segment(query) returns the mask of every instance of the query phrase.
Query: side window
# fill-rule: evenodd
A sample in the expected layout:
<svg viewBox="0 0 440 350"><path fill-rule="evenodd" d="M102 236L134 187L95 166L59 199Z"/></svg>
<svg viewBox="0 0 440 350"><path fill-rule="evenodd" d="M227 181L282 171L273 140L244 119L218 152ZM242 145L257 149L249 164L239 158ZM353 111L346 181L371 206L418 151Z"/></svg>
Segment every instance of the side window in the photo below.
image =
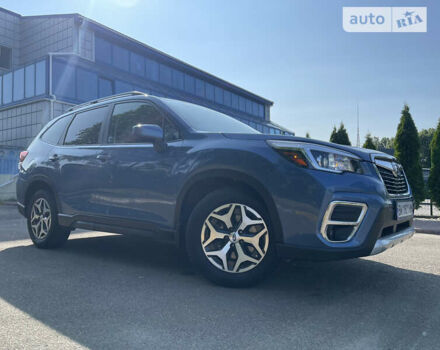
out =
<svg viewBox="0 0 440 350"><path fill-rule="evenodd" d="M41 139L45 142L53 145L57 145L72 117L71 115L61 118L55 122L45 131L41 137Z"/></svg>
<svg viewBox="0 0 440 350"><path fill-rule="evenodd" d="M126 143L137 143L132 137L132 127L139 124L156 124L164 129L165 140L169 141L172 136L177 134L178 139L178 131L168 120L164 119L158 110L153 106L149 104L140 102L130 102L115 105L111 119L108 137L108 143L113 143L117 144Z"/></svg>
<svg viewBox="0 0 440 350"><path fill-rule="evenodd" d="M177 140L180 138L179 132L177 128L167 119L165 117L164 122L164 127L163 125L164 134L164 138L166 142Z"/></svg>
<svg viewBox="0 0 440 350"><path fill-rule="evenodd" d="M105 107L98 108L77 114L70 125L65 138L64 145L76 145L99 144L99 135L103 124L106 117L107 110L107 106Z"/></svg>

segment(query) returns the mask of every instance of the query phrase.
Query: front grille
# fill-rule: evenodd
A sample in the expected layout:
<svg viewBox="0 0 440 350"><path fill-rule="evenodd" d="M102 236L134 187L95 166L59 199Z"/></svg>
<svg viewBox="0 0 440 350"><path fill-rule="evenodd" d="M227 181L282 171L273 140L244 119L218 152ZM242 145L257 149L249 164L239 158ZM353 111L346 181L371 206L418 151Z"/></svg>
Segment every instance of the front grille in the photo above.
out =
<svg viewBox="0 0 440 350"><path fill-rule="evenodd" d="M389 194L394 195L406 194L408 191L408 186L405 175L403 169L399 166L398 172L394 172L390 170L378 165L377 168L384 183Z"/></svg>

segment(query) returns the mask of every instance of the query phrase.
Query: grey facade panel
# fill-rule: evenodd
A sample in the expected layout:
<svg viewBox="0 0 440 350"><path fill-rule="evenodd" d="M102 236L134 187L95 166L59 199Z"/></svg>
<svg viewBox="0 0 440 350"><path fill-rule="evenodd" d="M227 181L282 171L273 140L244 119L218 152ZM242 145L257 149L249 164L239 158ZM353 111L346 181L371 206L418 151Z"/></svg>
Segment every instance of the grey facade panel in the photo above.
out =
<svg viewBox="0 0 440 350"><path fill-rule="evenodd" d="M12 69L19 65L20 47L20 43L19 39L20 35L20 17L16 15L12 14L8 12L0 11L0 45L5 46L12 49ZM0 73L2 70L0 68Z"/></svg>
<svg viewBox="0 0 440 350"><path fill-rule="evenodd" d="M50 102L45 100L43 101L38 101L1 110L0 111L0 144L3 145L26 148L39 131L50 119Z"/></svg>
<svg viewBox="0 0 440 350"><path fill-rule="evenodd" d="M31 62L46 56L50 52L74 52L74 34L75 30L74 19L71 17L24 17L21 19L20 44L21 48L20 61L21 65Z"/></svg>

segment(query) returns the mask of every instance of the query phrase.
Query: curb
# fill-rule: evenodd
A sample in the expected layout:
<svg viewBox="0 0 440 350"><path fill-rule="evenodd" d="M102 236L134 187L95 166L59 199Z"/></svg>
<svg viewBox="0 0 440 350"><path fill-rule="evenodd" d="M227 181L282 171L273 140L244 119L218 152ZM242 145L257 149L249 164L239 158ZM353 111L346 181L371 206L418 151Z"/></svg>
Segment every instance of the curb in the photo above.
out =
<svg viewBox="0 0 440 350"><path fill-rule="evenodd" d="M440 230L430 229L426 229L416 228L415 231L417 233L432 234L436 235L440 235Z"/></svg>
<svg viewBox="0 0 440 350"><path fill-rule="evenodd" d="M0 206L4 205L5 206L17 206L17 202L15 201L0 201Z"/></svg>
<svg viewBox="0 0 440 350"><path fill-rule="evenodd" d="M440 235L440 221L438 220L419 220L415 219L414 222L415 229L416 233L423 233Z"/></svg>

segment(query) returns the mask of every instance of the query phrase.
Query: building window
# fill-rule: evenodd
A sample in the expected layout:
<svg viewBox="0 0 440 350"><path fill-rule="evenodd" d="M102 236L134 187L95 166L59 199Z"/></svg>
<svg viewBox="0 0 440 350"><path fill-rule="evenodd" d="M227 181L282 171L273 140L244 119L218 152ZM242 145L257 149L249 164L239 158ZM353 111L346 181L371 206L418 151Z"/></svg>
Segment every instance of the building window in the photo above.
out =
<svg viewBox="0 0 440 350"><path fill-rule="evenodd" d="M75 68L65 63L54 60L53 65L53 77L54 93L56 96L69 98L75 100L76 98L76 89ZM40 90L39 85L44 78L44 82L46 77L40 79L38 76L39 74L39 68L37 63L36 72L37 72L36 77L37 86L36 91L36 95L41 94Z"/></svg>
<svg viewBox="0 0 440 350"><path fill-rule="evenodd" d="M252 105L250 100L246 99L245 100L245 109L246 113L251 114L252 114Z"/></svg>
<svg viewBox="0 0 440 350"><path fill-rule="evenodd" d="M258 116L258 104L256 102L252 102L252 113L253 115Z"/></svg>
<svg viewBox="0 0 440 350"><path fill-rule="evenodd" d="M196 95L200 97L205 97L205 85L203 81L199 79L196 79Z"/></svg>
<svg viewBox="0 0 440 350"><path fill-rule="evenodd" d="M36 68L35 80L36 82L35 95L40 95L45 93L46 91L46 61L41 61L37 63L36 64Z"/></svg>
<svg viewBox="0 0 440 350"><path fill-rule="evenodd" d="M14 78L13 91L13 100L16 101L22 100L24 97L24 68L23 68L16 70L13 74Z"/></svg>
<svg viewBox="0 0 440 350"><path fill-rule="evenodd" d="M232 108L236 109L237 111L239 107L238 97L239 96L233 93L231 95L231 102Z"/></svg>
<svg viewBox="0 0 440 350"><path fill-rule="evenodd" d="M184 89L184 77L182 72L173 69L172 71L173 87L177 89L182 90Z"/></svg>
<svg viewBox="0 0 440 350"><path fill-rule="evenodd" d="M121 47L114 45L113 46L112 54L113 60L113 65L118 68L122 70L129 71L129 51Z"/></svg>
<svg viewBox="0 0 440 350"><path fill-rule="evenodd" d="M139 55L134 53L130 53L130 70L132 73L142 77L145 75L145 66L144 59L143 57Z"/></svg>
<svg viewBox="0 0 440 350"><path fill-rule="evenodd" d="M111 64L112 62L112 55L111 44L105 40L102 39L96 36L95 41L95 58L96 60L107 64Z"/></svg>
<svg viewBox="0 0 440 350"><path fill-rule="evenodd" d="M104 78L99 78L98 85L98 94L99 98L109 96L113 94L113 90L112 81Z"/></svg>
<svg viewBox="0 0 440 350"><path fill-rule="evenodd" d="M172 76L171 69L165 65L161 64L160 65L160 82L166 85L171 86L172 84Z"/></svg>
<svg viewBox="0 0 440 350"><path fill-rule="evenodd" d="M94 73L77 67L77 73L76 71L77 76L76 93L77 99L80 101L88 101L97 98L97 92L98 88L97 84L97 75Z"/></svg>
<svg viewBox="0 0 440 350"><path fill-rule="evenodd" d="M0 68L8 70L11 69L12 54L12 50L11 48L0 45Z"/></svg>
<svg viewBox="0 0 440 350"><path fill-rule="evenodd" d="M159 81L159 65L156 61L149 59L146 58L145 60L146 76L149 80L150 79L154 81Z"/></svg>
<svg viewBox="0 0 440 350"><path fill-rule="evenodd" d="M231 92L230 92L226 90L224 92L224 104L227 106L231 107Z"/></svg>
<svg viewBox="0 0 440 350"><path fill-rule="evenodd" d="M208 83L207 82L205 88L206 94L206 98L212 101L214 101L214 86Z"/></svg>
<svg viewBox="0 0 440 350"><path fill-rule="evenodd" d="M240 96L238 98L239 106L238 106L240 111L245 112L246 110L246 99Z"/></svg>
<svg viewBox="0 0 440 350"><path fill-rule="evenodd" d="M132 91L133 89L132 85L128 83L121 81L116 80L115 83L115 93L121 93L129 91Z"/></svg>
<svg viewBox="0 0 440 350"><path fill-rule="evenodd" d="M219 87L215 87L214 91L215 95L215 102L219 104L223 104L223 89Z"/></svg>
<svg viewBox="0 0 440 350"><path fill-rule="evenodd" d="M184 77L185 91L187 91L189 93L194 94L195 92L195 79L191 76L187 74L186 73Z"/></svg>
<svg viewBox="0 0 440 350"><path fill-rule="evenodd" d="M27 98L31 97L35 95L35 64L34 66L33 64L26 67L25 68L25 98Z"/></svg>
<svg viewBox="0 0 440 350"><path fill-rule="evenodd" d="M12 101L12 73L8 73L4 75L3 76L3 104L11 103Z"/></svg>
<svg viewBox="0 0 440 350"><path fill-rule="evenodd" d="M264 118L264 106L262 104L258 104L258 115L259 117Z"/></svg>

